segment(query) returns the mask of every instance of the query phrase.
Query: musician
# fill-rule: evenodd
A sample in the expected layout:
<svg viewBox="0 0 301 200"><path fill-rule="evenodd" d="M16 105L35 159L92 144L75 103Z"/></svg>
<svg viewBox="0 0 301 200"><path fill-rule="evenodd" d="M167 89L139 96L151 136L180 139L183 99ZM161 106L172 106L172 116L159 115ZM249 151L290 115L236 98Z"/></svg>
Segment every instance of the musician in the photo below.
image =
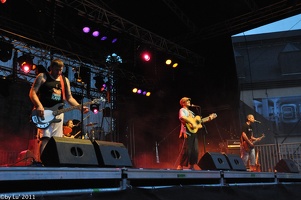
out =
<svg viewBox="0 0 301 200"><path fill-rule="evenodd" d="M73 124L73 120L69 120L67 121L65 126L63 126L63 134L64 134L63 136L67 138L73 138L76 136L73 134L74 130L73 132L73 128L75 125Z"/></svg>
<svg viewBox="0 0 301 200"><path fill-rule="evenodd" d="M179 111L179 119L181 123L181 125L179 137L182 141L180 145L180 157L179 164L177 168L177 170L182 170L184 166L187 167L189 163L189 169L193 170L194 169L194 165L197 164L199 152L198 145L198 141L197 134L194 134L189 131L190 130L186 128L186 123L192 124L191 125L191 127L194 128L194 123L190 120L195 117L195 114L188 108L192 105L190 103L191 99L187 97L183 97L182 99L181 97L180 103L181 107Z"/></svg>
<svg viewBox="0 0 301 200"><path fill-rule="evenodd" d="M254 137L252 125L255 121L255 119L253 115L252 114L248 114L246 118L246 122L242 125L241 131L242 131L240 139L240 149L241 157L243 161L245 166L248 167L250 171L256 171L256 167L255 152L254 143L261 140L262 137L258 138Z"/></svg>
<svg viewBox="0 0 301 200"><path fill-rule="evenodd" d="M47 110L47 107L50 108L61 103L67 102L71 106L78 106L79 104L73 97L71 93L70 83L68 78L63 76L62 72L64 68L64 64L62 60L58 59L53 59L49 67L49 72L39 73L34 81L29 93L29 96L33 104L38 116L42 119L45 119L44 114L44 110ZM55 115L56 122L50 124L47 128L39 130L41 139L40 153L41 155L47 143L52 136L63 137L63 129L64 113L62 113L56 116ZM89 111L88 107L84 106L83 109L83 113L87 113Z"/></svg>

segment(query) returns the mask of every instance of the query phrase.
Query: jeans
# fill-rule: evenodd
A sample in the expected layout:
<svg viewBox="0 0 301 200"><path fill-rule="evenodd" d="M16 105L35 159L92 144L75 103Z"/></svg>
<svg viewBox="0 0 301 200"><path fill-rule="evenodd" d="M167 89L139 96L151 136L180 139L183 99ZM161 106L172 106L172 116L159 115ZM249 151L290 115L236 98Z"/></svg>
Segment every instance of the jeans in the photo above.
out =
<svg viewBox="0 0 301 200"><path fill-rule="evenodd" d="M247 167L248 165L248 161L250 160L250 163L249 163L251 166L255 166L256 162L255 164L256 160L255 162L255 150L254 148L250 149L250 151L248 152L244 150L242 146L240 148L241 157L243 161L245 166Z"/></svg>

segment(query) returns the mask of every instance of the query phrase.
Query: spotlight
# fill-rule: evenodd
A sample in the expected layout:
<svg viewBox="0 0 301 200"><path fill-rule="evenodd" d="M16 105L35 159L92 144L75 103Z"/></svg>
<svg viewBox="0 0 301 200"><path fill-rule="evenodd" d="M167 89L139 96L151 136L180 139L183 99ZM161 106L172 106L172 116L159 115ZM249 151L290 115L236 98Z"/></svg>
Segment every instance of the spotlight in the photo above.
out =
<svg viewBox="0 0 301 200"><path fill-rule="evenodd" d="M138 94L140 94L144 96L150 96L151 94L151 92L140 89L135 87L135 88L132 89L132 92Z"/></svg>
<svg viewBox="0 0 301 200"><path fill-rule="evenodd" d="M143 60L148 62L148 60L149 62L151 58L151 54L147 51L145 51L141 53L141 57Z"/></svg>
<svg viewBox="0 0 301 200"><path fill-rule="evenodd" d="M90 106L90 110L95 114L97 114L99 111L99 106L101 105L97 104L91 104Z"/></svg>
<svg viewBox="0 0 301 200"><path fill-rule="evenodd" d="M0 59L2 62L6 62L11 59L12 55L13 44L12 46L12 44L0 41Z"/></svg>
<svg viewBox="0 0 301 200"><path fill-rule="evenodd" d="M104 90L105 84L103 79L102 76L98 75L93 78L95 81L95 87L101 92Z"/></svg>
<svg viewBox="0 0 301 200"><path fill-rule="evenodd" d="M113 38L112 41L112 43L116 43L118 39L117 38Z"/></svg>
<svg viewBox="0 0 301 200"><path fill-rule="evenodd" d="M102 36L101 39L101 41L105 41L107 38L107 36Z"/></svg>
<svg viewBox="0 0 301 200"><path fill-rule="evenodd" d="M88 27L84 27L83 30L84 33L89 33L90 32L90 28Z"/></svg>
<svg viewBox="0 0 301 200"><path fill-rule="evenodd" d="M175 68L178 66L178 63L171 60L172 59L167 59L165 62L166 65L169 66L171 65L174 69Z"/></svg>
<svg viewBox="0 0 301 200"><path fill-rule="evenodd" d="M36 67L37 66L33 64L33 59L34 57L28 54L23 54L21 57L17 58L17 62L19 63L20 67L23 72L28 73L32 70L35 70Z"/></svg>
<svg viewBox="0 0 301 200"><path fill-rule="evenodd" d="M100 32L98 31L93 31L92 35L95 37L98 37L100 34Z"/></svg>
<svg viewBox="0 0 301 200"><path fill-rule="evenodd" d="M165 63L167 64L165 65L170 65L172 63L171 59L167 59Z"/></svg>
<svg viewBox="0 0 301 200"><path fill-rule="evenodd" d="M123 62L121 57L116 54L117 53L113 53L109 55L106 57L106 63L110 64L117 63L122 63Z"/></svg>

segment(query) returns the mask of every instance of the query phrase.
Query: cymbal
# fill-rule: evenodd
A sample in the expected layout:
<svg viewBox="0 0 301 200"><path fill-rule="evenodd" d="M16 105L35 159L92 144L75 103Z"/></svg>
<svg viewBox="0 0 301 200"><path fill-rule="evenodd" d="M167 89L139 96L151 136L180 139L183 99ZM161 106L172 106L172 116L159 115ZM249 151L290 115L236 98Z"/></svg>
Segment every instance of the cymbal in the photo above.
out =
<svg viewBox="0 0 301 200"><path fill-rule="evenodd" d="M97 124L98 123L90 123L85 126L93 126Z"/></svg>

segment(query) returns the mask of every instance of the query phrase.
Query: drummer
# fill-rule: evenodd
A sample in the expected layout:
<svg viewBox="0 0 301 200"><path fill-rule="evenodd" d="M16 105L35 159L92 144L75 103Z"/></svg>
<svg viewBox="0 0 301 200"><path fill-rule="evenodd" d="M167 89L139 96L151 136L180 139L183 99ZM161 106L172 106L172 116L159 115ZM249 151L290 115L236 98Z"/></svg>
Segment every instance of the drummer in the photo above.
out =
<svg viewBox="0 0 301 200"><path fill-rule="evenodd" d="M72 135L74 124L73 125L73 120L69 120L67 121L65 126L63 126L63 129L64 137L73 138L74 138L74 135Z"/></svg>

